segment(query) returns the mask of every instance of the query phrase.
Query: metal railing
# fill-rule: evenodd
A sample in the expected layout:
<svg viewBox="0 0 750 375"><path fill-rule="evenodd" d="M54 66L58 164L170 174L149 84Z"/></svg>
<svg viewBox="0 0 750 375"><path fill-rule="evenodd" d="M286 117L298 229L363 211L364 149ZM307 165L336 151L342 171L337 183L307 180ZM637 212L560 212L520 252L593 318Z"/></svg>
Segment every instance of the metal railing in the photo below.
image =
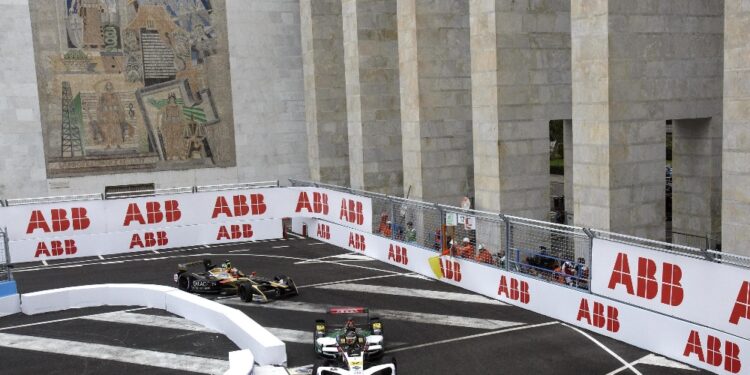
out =
<svg viewBox="0 0 750 375"><path fill-rule="evenodd" d="M334 185L290 179L291 186L316 186L371 198L373 207L372 216L373 234L409 242L426 249L448 253L511 271L522 273L548 281L588 290L590 283L593 238L599 238L693 258L733 265L750 269L750 258L703 248L663 242L615 233L500 214L459 208L363 191ZM490 253L480 256L481 250L486 250Z"/></svg>
<svg viewBox="0 0 750 375"><path fill-rule="evenodd" d="M10 265L9 244L9 240L7 234L7 229L3 228L0 228L0 282L13 280Z"/></svg>

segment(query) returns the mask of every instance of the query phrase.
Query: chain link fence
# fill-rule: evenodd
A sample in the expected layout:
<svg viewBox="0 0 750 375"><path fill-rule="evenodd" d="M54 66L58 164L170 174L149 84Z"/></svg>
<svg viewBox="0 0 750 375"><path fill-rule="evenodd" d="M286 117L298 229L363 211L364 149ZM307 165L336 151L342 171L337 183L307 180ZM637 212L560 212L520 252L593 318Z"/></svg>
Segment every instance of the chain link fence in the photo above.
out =
<svg viewBox="0 0 750 375"><path fill-rule="evenodd" d="M11 270L9 266L10 261L9 250L9 241L6 229L0 228L0 282L12 280L12 275Z"/></svg>

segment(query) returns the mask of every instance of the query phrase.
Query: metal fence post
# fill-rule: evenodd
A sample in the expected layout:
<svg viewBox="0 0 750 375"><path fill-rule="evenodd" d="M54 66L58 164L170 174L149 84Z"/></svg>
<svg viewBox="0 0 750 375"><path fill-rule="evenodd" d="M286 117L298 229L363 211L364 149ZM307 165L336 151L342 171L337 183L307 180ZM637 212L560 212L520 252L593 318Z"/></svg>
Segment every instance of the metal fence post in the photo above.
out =
<svg viewBox="0 0 750 375"><path fill-rule="evenodd" d="M502 221L504 225L504 241L502 241L502 244L505 248L504 255L505 253L505 262L504 266L506 271L510 271L510 265L511 253L510 249L511 243L511 231L510 222L507 217L503 214L498 214Z"/></svg>
<svg viewBox="0 0 750 375"><path fill-rule="evenodd" d="M5 267L7 275L7 279L9 280L13 280L11 268L9 267L8 267L11 263L9 248L9 243L7 227L4 227L2 233L3 231L3 238L5 257Z"/></svg>
<svg viewBox="0 0 750 375"><path fill-rule="evenodd" d="M386 194L386 199L388 200L390 208L389 207L390 212L389 215L391 223L390 228L390 239L394 239L395 238L396 226L396 219L394 214L395 212L394 208L395 204L393 198L387 195Z"/></svg>
<svg viewBox="0 0 750 375"><path fill-rule="evenodd" d="M589 263L588 267L589 271L587 279L588 292L591 293L591 282L593 274L594 269L593 264L593 241L596 237L594 233L591 229L587 228L582 228L584 233L588 236L589 242L588 247L589 247L588 251L589 257Z"/></svg>

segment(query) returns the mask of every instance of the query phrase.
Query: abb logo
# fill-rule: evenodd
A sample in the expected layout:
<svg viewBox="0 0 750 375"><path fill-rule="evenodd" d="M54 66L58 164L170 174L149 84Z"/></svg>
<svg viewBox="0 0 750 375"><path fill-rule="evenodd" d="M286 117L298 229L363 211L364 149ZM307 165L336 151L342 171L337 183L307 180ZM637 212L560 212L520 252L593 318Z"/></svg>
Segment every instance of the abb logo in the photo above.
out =
<svg viewBox="0 0 750 375"><path fill-rule="evenodd" d="M243 238L248 239L252 238L254 234L253 232L252 225L246 223L244 224L235 224L227 226L223 225L219 228L216 239L218 240L227 239L238 239Z"/></svg>
<svg viewBox="0 0 750 375"><path fill-rule="evenodd" d="M365 239L364 235L350 232L348 246L356 250L363 251L365 251L366 247Z"/></svg>
<svg viewBox="0 0 750 375"><path fill-rule="evenodd" d="M49 213L50 222L48 223L42 210L35 210L31 213L26 232L26 234L30 234L39 229L46 233L53 232L60 232L65 231L71 228L74 230L82 230L87 229L90 225L90 220L87 216L87 211L84 207L70 208L70 215L66 209L51 209Z"/></svg>
<svg viewBox="0 0 750 375"><path fill-rule="evenodd" d="M297 205L294 211L300 213L303 209L311 213L321 213L327 215L329 211L328 199L328 195L324 193L320 193L314 192L312 194L313 196L312 205L307 192L302 191L299 195Z"/></svg>
<svg viewBox="0 0 750 375"><path fill-rule="evenodd" d="M231 207L224 196L218 196L215 203L211 218L216 218L220 215L224 215L227 217L236 217L245 216L249 214L254 215L261 215L265 213L267 209L263 194L256 193L249 195L250 201L248 205L248 196L244 195L234 195L231 199L232 203Z"/></svg>
<svg viewBox="0 0 750 375"><path fill-rule="evenodd" d="M396 245L390 244L388 256L388 260L405 265L409 264L408 263L407 248Z"/></svg>
<svg viewBox="0 0 750 375"><path fill-rule="evenodd" d="M164 222L170 223L178 221L181 217L181 212L179 208L179 202L176 200L167 200L162 203L160 202L145 202L145 218L141 209L137 203L129 203L124 220L123 226L128 226L134 221L142 225L147 224L154 224Z"/></svg>
<svg viewBox="0 0 750 375"><path fill-rule="evenodd" d="M48 246L46 242L39 242L35 253L35 257L39 257L41 255L48 257L54 256L69 255L75 254L77 252L77 248L75 240L71 239L65 240L54 240L50 241Z"/></svg>
<svg viewBox="0 0 750 375"><path fill-rule="evenodd" d="M603 328L606 326L607 331L615 333L619 331L620 325L618 318L619 313L616 307L610 306L606 306L606 316L605 313L605 305L598 302L593 302L593 311L589 307L589 303L586 298L582 298L579 306L579 310L576 321L580 321L584 318L588 324L597 328Z"/></svg>
<svg viewBox="0 0 750 375"><path fill-rule="evenodd" d="M530 300L529 286L527 282L518 280L510 276L510 283L507 282L505 274L501 278L499 283L498 294L500 296L504 295L511 300L518 301L524 304L528 304Z"/></svg>
<svg viewBox="0 0 750 375"><path fill-rule="evenodd" d="M623 253L618 253L608 286L608 288L614 290L618 284L624 285L627 293L633 295L650 300L655 298L659 292L659 284L655 277L657 269L656 263L651 259L640 257L638 258L637 279L637 286L634 293L633 283L630 271L630 266L627 254ZM677 306L682 303L684 296L684 292L681 284L682 272L681 268L677 265L666 262L662 264L661 281L661 303L672 306Z"/></svg>
<svg viewBox="0 0 750 375"><path fill-rule="evenodd" d="M741 287L729 320L731 324L739 325L739 318L750 319L750 282L744 281Z"/></svg>
<svg viewBox="0 0 750 375"><path fill-rule="evenodd" d="M461 282L461 271L459 262L454 262L447 259L442 259L441 257L440 262L440 266L441 272L445 278L453 280L457 282Z"/></svg>
<svg viewBox="0 0 750 375"><path fill-rule="evenodd" d="M159 247L167 245L169 241L168 240L167 233L163 231L159 231L155 232L147 232L142 235L136 233L132 236L129 248L132 249L136 247L142 248L146 248Z"/></svg>
<svg viewBox="0 0 750 375"><path fill-rule="evenodd" d="M361 202L348 199L342 199L339 219L346 221L353 224L361 225L364 223L363 206Z"/></svg>
<svg viewBox="0 0 750 375"><path fill-rule="evenodd" d="M732 373L738 373L741 369L741 362L739 358L740 349L737 344L727 340L724 344L724 351L722 354L722 343L719 338L709 335L707 336L705 352L702 344L699 332L692 330L688 338L684 351L683 356L688 357L695 354L701 362L717 367L721 366L723 361L725 371Z"/></svg>
<svg viewBox="0 0 750 375"><path fill-rule="evenodd" d="M325 224L320 224L320 222L317 226L317 236L320 238L330 240L330 235L331 237L330 230L330 226L329 226Z"/></svg>

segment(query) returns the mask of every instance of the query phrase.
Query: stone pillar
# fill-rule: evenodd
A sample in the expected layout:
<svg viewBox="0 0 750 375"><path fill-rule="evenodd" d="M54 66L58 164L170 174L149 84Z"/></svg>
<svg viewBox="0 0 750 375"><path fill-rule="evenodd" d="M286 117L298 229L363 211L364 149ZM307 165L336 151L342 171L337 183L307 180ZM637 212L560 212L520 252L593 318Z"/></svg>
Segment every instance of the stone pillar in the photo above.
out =
<svg viewBox="0 0 750 375"><path fill-rule="evenodd" d="M507 0L470 0L474 166L476 204L478 208L538 219L547 220L549 209L549 120L571 118L570 51L570 2L566 0L519 2Z"/></svg>
<svg viewBox="0 0 750 375"><path fill-rule="evenodd" d="M712 124L712 119L673 120L673 143L672 160L673 172L672 195L672 231L701 236L712 235L721 231L721 192L720 188L721 158L720 148L721 136L721 127L716 125L721 123L721 117ZM679 235L672 238L678 239Z"/></svg>
<svg viewBox="0 0 750 375"><path fill-rule="evenodd" d="M403 175L400 112L396 2L392 0L342 0L346 89L350 171L351 187L394 195L403 194Z"/></svg>
<svg viewBox="0 0 750 375"><path fill-rule="evenodd" d="M573 195L573 158L574 160L573 149L572 120L564 120L563 123L564 171L564 197L566 214L573 213L574 196Z"/></svg>
<svg viewBox="0 0 750 375"><path fill-rule="evenodd" d="M1 3L3 10L0 16L0 20L5 27L0 43L0 65L3 69L0 87L0 149L4 150L4 162L0 163L0 198L5 199L49 195L48 186L46 178L45 163L39 100L32 36L32 26L30 14L30 3L26 0L12 0Z"/></svg>
<svg viewBox="0 0 750 375"><path fill-rule="evenodd" d="M711 134L717 134L715 128L721 122L721 47L723 10L719 1L695 1L685 6L670 2L598 0L572 0L573 73L574 213L576 224L659 240L665 238L665 123L667 119L686 119L711 118Z"/></svg>
<svg viewBox="0 0 750 375"><path fill-rule="evenodd" d="M750 34L750 3L742 0L725 0L724 51L724 97L723 106L724 122L723 126L722 201L722 247L724 251L750 256L750 188L750 115L750 53L750 46L746 37Z"/></svg>
<svg viewBox="0 0 750 375"><path fill-rule="evenodd" d="M344 186L350 183L349 171L346 102L343 36L343 29L341 13L341 0L300 0L300 8L305 94L305 112L308 140L308 156L312 180Z"/></svg>
<svg viewBox="0 0 750 375"><path fill-rule="evenodd" d="M411 198L452 205L459 205L462 196L473 196L473 171L471 109L471 75L469 33L469 3L464 1L442 0L398 0L398 37L400 76L402 141L404 173L404 190L411 188Z"/></svg>

